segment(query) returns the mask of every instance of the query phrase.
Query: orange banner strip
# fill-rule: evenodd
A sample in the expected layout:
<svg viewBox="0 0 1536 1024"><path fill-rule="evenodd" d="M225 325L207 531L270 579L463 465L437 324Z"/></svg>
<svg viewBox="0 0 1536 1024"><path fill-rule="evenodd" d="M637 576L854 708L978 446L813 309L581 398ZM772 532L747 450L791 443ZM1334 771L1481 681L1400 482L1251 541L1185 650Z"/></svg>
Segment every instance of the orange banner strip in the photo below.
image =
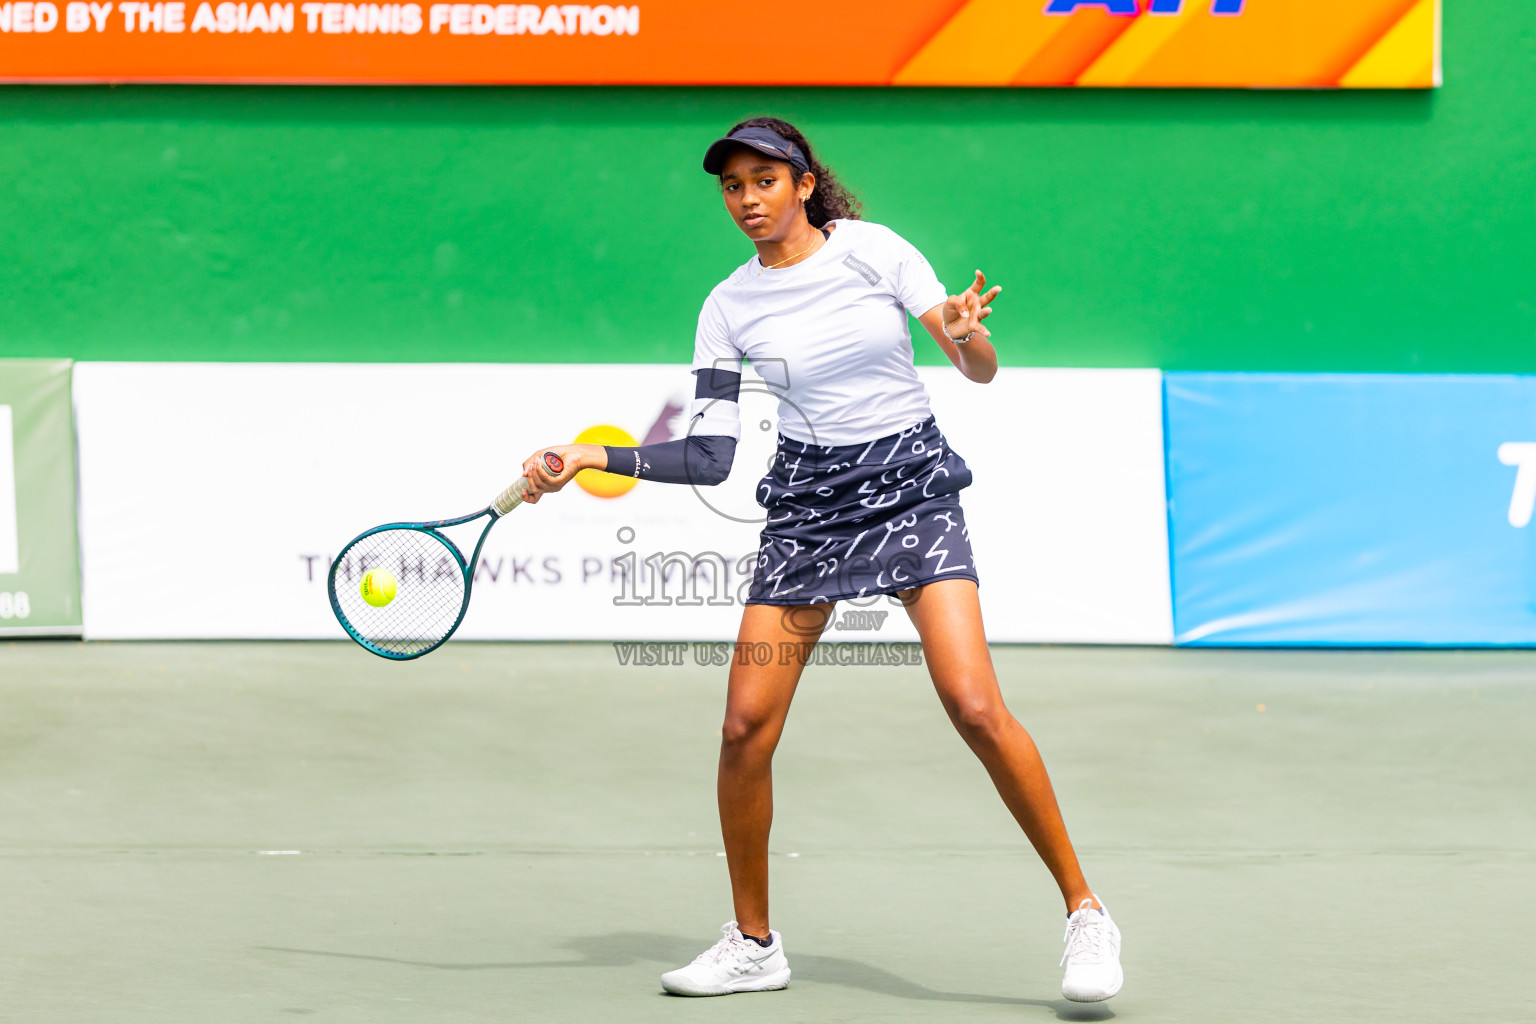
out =
<svg viewBox="0 0 1536 1024"><path fill-rule="evenodd" d="M767 85L1060 85L1316 87L1341 84L1422 88L1438 78L1438 0L927 0L822 0L787 32L772 16L749 15L717 0L639 0L627 4L467 3L334 3L315 0L0 0L0 81L91 81ZM806 24L846 28L826 39Z"/></svg>

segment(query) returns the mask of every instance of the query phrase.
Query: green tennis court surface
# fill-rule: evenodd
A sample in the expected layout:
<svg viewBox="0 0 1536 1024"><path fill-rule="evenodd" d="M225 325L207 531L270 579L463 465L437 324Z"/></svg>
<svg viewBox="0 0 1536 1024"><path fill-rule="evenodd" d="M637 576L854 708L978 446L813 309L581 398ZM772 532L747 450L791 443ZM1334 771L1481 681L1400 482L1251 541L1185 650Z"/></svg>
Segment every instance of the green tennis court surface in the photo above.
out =
<svg viewBox="0 0 1536 1024"><path fill-rule="evenodd" d="M346 644L12 644L0 647L0 1019L30 1022L908 1021L1530 1021L1536 998L1520 980L1536 958L1536 653L1323 653L1024 648L996 652L1009 703L1043 748L1087 871L1125 930L1126 990L1108 1005L1079 1007L1058 998L1062 910L1052 885L940 711L921 668L811 668L777 760L773 924L784 932L795 980L786 992L690 1002L660 995L656 976L709 946L730 909L712 787L724 680L721 669L620 667L607 645L453 645L413 665L388 664Z"/></svg>

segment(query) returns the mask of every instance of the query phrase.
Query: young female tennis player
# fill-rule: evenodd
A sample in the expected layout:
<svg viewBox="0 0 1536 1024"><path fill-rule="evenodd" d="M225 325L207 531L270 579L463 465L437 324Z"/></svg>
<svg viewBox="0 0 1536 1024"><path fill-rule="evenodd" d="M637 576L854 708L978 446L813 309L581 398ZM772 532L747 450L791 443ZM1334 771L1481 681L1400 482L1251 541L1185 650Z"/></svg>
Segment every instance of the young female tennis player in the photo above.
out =
<svg viewBox="0 0 1536 1024"><path fill-rule="evenodd" d="M998 791L1058 884L1068 910L1063 996L1080 1002L1108 999L1122 987L1119 931L1084 880L1039 752L1004 704L984 636L972 555L958 492L972 481L971 471L941 435L914 367L909 312L968 379L986 384L998 366L985 321L1000 288L986 289L981 271L962 293L949 296L922 255L890 229L858 219L856 201L815 158L803 134L783 120L754 117L708 147L702 166L719 181L726 210L758 252L712 291L700 314L693 367L696 385L688 438L634 448L563 444L540 449L523 464L535 501L589 468L665 482L713 484L726 479L739 435L737 403L742 361L781 367L779 430L777 457L757 493L768 514L739 634L741 644L813 643L828 623L836 600L898 594L917 629L938 695L956 728L987 769ZM772 812L771 762L803 667L801 663L758 665L738 658L730 671L718 777L718 801L736 914L721 940L690 964L662 976L663 988L679 995L713 995L784 988L791 975L781 936L768 925L768 843ZM540 456L551 449L565 461L565 471L552 475Z"/></svg>

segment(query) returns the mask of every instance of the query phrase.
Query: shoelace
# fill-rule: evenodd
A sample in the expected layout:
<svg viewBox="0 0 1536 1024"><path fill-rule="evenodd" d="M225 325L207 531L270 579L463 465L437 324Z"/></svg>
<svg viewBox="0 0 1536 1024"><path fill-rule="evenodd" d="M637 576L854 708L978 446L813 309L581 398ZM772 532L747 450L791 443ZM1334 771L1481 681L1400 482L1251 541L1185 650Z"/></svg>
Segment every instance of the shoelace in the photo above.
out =
<svg viewBox="0 0 1536 1024"><path fill-rule="evenodd" d="M717 963L723 961L743 940L738 940L736 936L736 921L731 921L722 926L722 938L711 947L696 957L694 963Z"/></svg>
<svg viewBox="0 0 1536 1024"><path fill-rule="evenodd" d="M1106 962L1110 957L1105 916L1092 909L1092 900L1084 900L1077 911L1069 916L1063 942L1068 943L1058 966L1069 962L1080 964L1096 964Z"/></svg>

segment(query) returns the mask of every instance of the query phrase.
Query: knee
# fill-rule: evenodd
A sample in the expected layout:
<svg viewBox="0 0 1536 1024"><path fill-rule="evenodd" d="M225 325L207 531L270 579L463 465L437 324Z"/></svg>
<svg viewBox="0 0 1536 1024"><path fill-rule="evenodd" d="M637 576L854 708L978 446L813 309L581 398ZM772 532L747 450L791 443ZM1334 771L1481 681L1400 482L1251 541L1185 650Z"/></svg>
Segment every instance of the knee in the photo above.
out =
<svg viewBox="0 0 1536 1024"><path fill-rule="evenodd" d="M748 755L770 738L770 722L767 716L745 712L727 712L721 729L722 753L726 758L736 758Z"/></svg>
<svg viewBox="0 0 1536 1024"><path fill-rule="evenodd" d="M950 716L958 732L971 746L995 744L1001 735L1013 718L1001 701L994 698L963 698L953 702L949 709Z"/></svg>

